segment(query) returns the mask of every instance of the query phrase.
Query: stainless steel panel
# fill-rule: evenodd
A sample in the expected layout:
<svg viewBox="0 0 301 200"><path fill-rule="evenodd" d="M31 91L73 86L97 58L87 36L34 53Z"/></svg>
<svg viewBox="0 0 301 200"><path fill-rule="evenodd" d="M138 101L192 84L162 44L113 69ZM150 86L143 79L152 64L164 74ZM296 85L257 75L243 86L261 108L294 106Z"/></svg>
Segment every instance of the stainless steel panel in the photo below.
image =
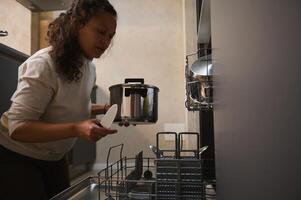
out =
<svg viewBox="0 0 301 200"><path fill-rule="evenodd" d="M34 12L52 11L59 10L66 10L71 4L72 0L16 0L25 7Z"/></svg>
<svg viewBox="0 0 301 200"><path fill-rule="evenodd" d="M67 200L65 199L74 200L97 200L106 199L105 194L101 188L98 183L98 178L96 177L90 176L81 181L62 192L51 199L52 200Z"/></svg>

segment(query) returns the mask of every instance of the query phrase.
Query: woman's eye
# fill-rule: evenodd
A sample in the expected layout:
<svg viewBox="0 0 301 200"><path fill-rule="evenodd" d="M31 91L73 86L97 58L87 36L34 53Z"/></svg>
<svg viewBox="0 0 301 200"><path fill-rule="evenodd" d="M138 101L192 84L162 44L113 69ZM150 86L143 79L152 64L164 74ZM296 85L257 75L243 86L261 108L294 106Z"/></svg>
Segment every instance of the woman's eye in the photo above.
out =
<svg viewBox="0 0 301 200"><path fill-rule="evenodd" d="M106 36L110 38L111 39L114 37L115 33L111 34L113 33L108 33L106 30L96 29L97 34L100 36Z"/></svg>

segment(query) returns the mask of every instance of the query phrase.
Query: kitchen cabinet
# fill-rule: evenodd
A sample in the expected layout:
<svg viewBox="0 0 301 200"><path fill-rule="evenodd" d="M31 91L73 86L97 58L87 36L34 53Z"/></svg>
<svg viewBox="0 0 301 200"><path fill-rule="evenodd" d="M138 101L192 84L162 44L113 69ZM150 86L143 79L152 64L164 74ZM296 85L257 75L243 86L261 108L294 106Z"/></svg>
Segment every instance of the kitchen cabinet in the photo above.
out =
<svg viewBox="0 0 301 200"><path fill-rule="evenodd" d="M0 77L1 75L0 82L1 88L0 109L0 114L1 114L9 109L11 103L10 99L14 92L16 88L18 79L18 69L19 65L25 61L28 57L27 55L20 52L3 44L0 43Z"/></svg>

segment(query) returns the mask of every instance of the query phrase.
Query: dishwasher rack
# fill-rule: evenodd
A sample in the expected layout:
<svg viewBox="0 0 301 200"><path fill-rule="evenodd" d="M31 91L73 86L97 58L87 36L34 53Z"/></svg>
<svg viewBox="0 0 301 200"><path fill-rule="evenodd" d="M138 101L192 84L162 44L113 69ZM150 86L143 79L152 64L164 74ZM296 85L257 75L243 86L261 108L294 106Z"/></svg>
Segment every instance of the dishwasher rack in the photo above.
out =
<svg viewBox="0 0 301 200"><path fill-rule="evenodd" d="M205 179L203 175L204 171L209 170L203 164L207 160L199 159L197 150L195 153L196 156L191 157L179 156L182 153L174 150L175 156L163 156L158 153L156 158L143 157L143 151L139 152L134 158L123 157L122 154L124 145L120 144L115 146L110 147L107 156L107 167L97 173L97 175L89 177L72 186L56 196L51 200L61 200L65 199L80 200L168 200L216 200L216 194L215 189L216 184L215 180L211 180ZM119 160L109 164L111 151L120 148ZM161 148L160 152L164 154L165 150ZM181 149L178 144L176 149Z"/></svg>
<svg viewBox="0 0 301 200"><path fill-rule="evenodd" d="M142 150L133 158L122 157L123 144L117 145L110 148L107 157L107 167L98 173L100 187L103 186L105 195L108 199L125 200L129 199L170 200L212 200L216 199L215 188L216 184L214 180L206 180L202 175L203 172L211 169L206 169L203 164L206 160L199 159L199 146L193 150L182 150L181 143L181 139L184 135L192 133L179 133L181 134L161 132L157 134L157 145L159 148L159 136L163 134L170 134L175 136L176 140L175 149L172 150L174 154L173 156L161 156L167 151L171 151L161 149L156 158L144 158ZM120 159L116 162L112 164L109 164L109 159L111 150L120 146ZM194 152L194 156L181 156L181 153L190 151Z"/></svg>

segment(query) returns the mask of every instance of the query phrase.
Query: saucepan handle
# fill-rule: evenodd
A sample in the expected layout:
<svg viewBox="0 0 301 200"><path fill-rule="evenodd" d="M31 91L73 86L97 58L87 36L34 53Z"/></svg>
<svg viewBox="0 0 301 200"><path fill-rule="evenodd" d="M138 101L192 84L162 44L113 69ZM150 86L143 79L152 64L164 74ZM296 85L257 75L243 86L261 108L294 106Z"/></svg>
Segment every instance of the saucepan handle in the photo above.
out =
<svg viewBox="0 0 301 200"><path fill-rule="evenodd" d="M125 81L125 83L135 83L140 82L138 83L144 84L144 79L142 78L126 78Z"/></svg>

